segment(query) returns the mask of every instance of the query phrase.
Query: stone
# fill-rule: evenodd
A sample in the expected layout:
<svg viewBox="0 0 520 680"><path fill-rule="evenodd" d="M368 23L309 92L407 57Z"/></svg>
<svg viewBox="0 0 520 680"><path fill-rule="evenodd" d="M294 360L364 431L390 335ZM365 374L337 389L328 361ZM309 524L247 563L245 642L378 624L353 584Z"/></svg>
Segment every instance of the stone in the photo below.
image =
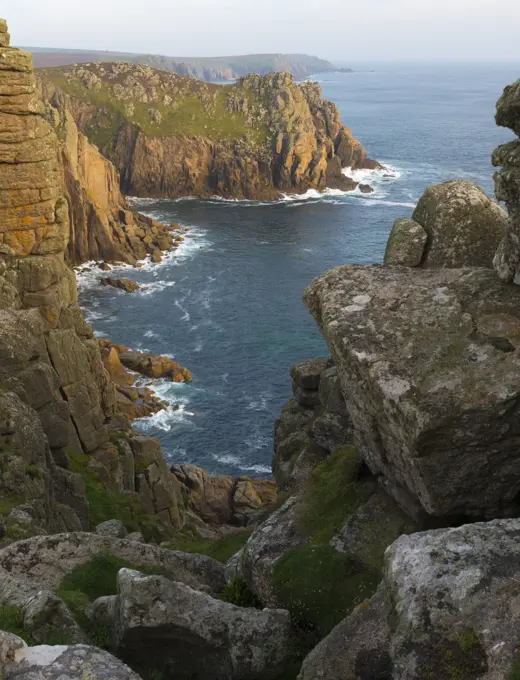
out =
<svg viewBox="0 0 520 680"><path fill-rule="evenodd" d="M136 282L129 279L103 278L100 278L100 283L105 286L111 287L122 290L126 293L132 293L137 291L141 288Z"/></svg>
<svg viewBox="0 0 520 680"><path fill-rule="evenodd" d="M146 543L146 542L141 532L130 532L126 537L127 541L132 541L140 543Z"/></svg>
<svg viewBox="0 0 520 680"><path fill-rule="evenodd" d="M279 606L273 583L273 575L276 562L286 551L306 544L308 540L299 532L297 524L297 515L301 501L298 496L293 496L263 522L253 533L242 551L237 570L238 576L247 583L250 588L266 606L275 607Z"/></svg>
<svg viewBox="0 0 520 680"><path fill-rule="evenodd" d="M389 610L384 589L380 588L374 596L366 602L355 608L353 612L334 628L310 653L304 661L297 680L389 680L392 676L392 665L389 651L391 635L390 627L387 621Z"/></svg>
<svg viewBox="0 0 520 680"><path fill-rule="evenodd" d="M489 518L517 513L520 472L516 448L519 353L520 322L517 289L503 285L492 272L482 269L435 269L417 270L376 266L364 267L351 265L334 269L312 283L303 296L333 353L359 450L372 472L385 479L385 490L416 519L460 517Z"/></svg>
<svg viewBox="0 0 520 680"><path fill-rule="evenodd" d="M148 576L123 568L118 575L118 592L114 628L114 647L122 658L138 664L151 655L155 665L165 669L181 680L188 680L195 676L201 680L223 680L247 678L260 680L277 677L287 656L290 631L290 617L288 611L238 607L214 598L206 593L196 591L184 584L171 581L161 576Z"/></svg>
<svg viewBox="0 0 520 680"><path fill-rule="evenodd" d="M356 509L336 536L330 541L330 545L339 552L347 554L349 558L369 569L380 570L383 564L383 559L386 548L391 545L399 536L417 531L421 528L402 511L395 501L379 488L365 503Z"/></svg>
<svg viewBox="0 0 520 680"><path fill-rule="evenodd" d="M411 267L416 267L421 264L428 237L428 234L422 226L413 220L399 218L395 221L387 243L384 259L384 263L388 265L395 265Z"/></svg>
<svg viewBox="0 0 520 680"><path fill-rule="evenodd" d="M495 120L498 125L512 129L520 138L520 79L505 88L497 103Z"/></svg>
<svg viewBox="0 0 520 680"><path fill-rule="evenodd" d="M88 645L52 646L44 646L27 647L17 650L14 654L14 660L6 665L5 672L5 680L86 680L142 680L139 676L123 663L107 652Z"/></svg>
<svg viewBox="0 0 520 680"><path fill-rule="evenodd" d="M297 402L302 406L311 407L311 408L320 404L318 390L307 390L302 388L295 384L294 392L294 396Z"/></svg>
<svg viewBox="0 0 520 680"><path fill-rule="evenodd" d="M37 537L9 545L0 550L0 567L16 578L23 577L26 581L45 588L56 588L64 577L77 566L89 561L94 555L111 554L143 570L159 569L177 580L195 588L205 587L219 593L225 585L224 566L207 556L162 549L157 546L90 533L69 533Z"/></svg>
<svg viewBox="0 0 520 680"><path fill-rule="evenodd" d="M320 382L321 375L326 369L330 367L330 362L329 358L317 358L302 362L293 366L291 369L291 376L298 386L305 390L318 390Z"/></svg>
<svg viewBox="0 0 520 680"><path fill-rule="evenodd" d="M330 452L341 446L353 445L354 441L352 424L348 416L327 411L315 419L312 426L312 432L314 439L318 446Z"/></svg>
<svg viewBox="0 0 520 680"><path fill-rule="evenodd" d="M384 581L394 619L392 625L391 655L393 664L392 676L412 680L426 677L424 673L433 672L437 678L451 678L456 673L460 678L473 679L509 678L518 649L518 629L520 613L520 548L518 540L520 520L514 519L472 524L455 528L424 532L401 537L387 550Z"/></svg>
<svg viewBox="0 0 520 680"><path fill-rule="evenodd" d="M324 371L321 375L319 390L319 400L323 408L327 411L345 416L347 415L345 400L341 391L341 386L337 371L337 367L333 367Z"/></svg>
<svg viewBox="0 0 520 680"><path fill-rule="evenodd" d="M426 247L421 263L423 267L447 267L451 268L468 267L493 267L493 259L498 246L503 237L508 221L507 213L496 203L489 198L476 183L465 180L452 180L442 184L430 186L425 192L416 206L412 219L423 227L428 236Z"/></svg>
<svg viewBox="0 0 520 680"><path fill-rule="evenodd" d="M127 531L123 523L120 520L114 519L103 522L96 527L96 533L103 536L110 536L116 538L122 539L127 537Z"/></svg>

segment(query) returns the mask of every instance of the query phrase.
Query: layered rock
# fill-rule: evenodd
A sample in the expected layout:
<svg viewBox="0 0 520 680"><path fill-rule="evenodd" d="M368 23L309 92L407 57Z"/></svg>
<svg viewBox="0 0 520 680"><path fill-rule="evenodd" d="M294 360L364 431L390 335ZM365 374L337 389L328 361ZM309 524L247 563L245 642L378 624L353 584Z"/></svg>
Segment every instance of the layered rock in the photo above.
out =
<svg viewBox="0 0 520 680"><path fill-rule="evenodd" d="M289 73L274 73L263 77L251 75L228 87L207 84L139 65L96 63L42 71L43 86L48 102L64 99L67 92L70 96L70 110L79 128L117 168L121 175L121 187L125 193L137 196L172 197L191 195L204 196L219 195L232 198L276 198L283 192L302 193L311 188L322 190L329 186L352 190L358 184L341 173L342 168L376 167L376 163L367 160L364 148L341 123L337 106L320 98L322 92L316 83L296 84Z"/></svg>
<svg viewBox="0 0 520 680"><path fill-rule="evenodd" d="M498 147L491 156L494 167L502 167L494 174L495 190L498 199L505 202L509 211L510 221L502 242L496 254L494 264L498 274L502 280L520 284L520 140L513 141ZM520 80L505 88L503 94L497 103L496 120L497 124L512 129L520 138Z"/></svg>
<svg viewBox="0 0 520 680"><path fill-rule="evenodd" d="M504 210L487 196L479 186L467 180L452 180L442 184L430 186L419 200L411 220L397 219L389 238L384 259L385 264L392 265L453 268L470 266L491 268L497 248L503 237L507 226L508 218Z"/></svg>

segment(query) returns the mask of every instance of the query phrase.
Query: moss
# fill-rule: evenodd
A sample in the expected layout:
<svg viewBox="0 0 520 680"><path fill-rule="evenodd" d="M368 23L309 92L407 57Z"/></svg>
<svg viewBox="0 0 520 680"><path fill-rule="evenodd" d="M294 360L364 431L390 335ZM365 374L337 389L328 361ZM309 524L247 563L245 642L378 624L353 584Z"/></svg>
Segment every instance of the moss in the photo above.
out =
<svg viewBox="0 0 520 680"><path fill-rule="evenodd" d="M72 637L64 631L57 629L48 629L36 638L28 631L24 628L24 611L22 607L11 605L0 605L0 630L14 634L21 638L29 645L45 644L46 645L67 645L73 642Z"/></svg>
<svg viewBox="0 0 520 680"><path fill-rule="evenodd" d="M428 644L413 646L413 651L418 660L422 673L419 680L475 680L487 673L488 667L486 653L475 631L469 629L462 632L455 641L432 635Z"/></svg>
<svg viewBox="0 0 520 680"><path fill-rule="evenodd" d="M88 467L90 460L89 456L69 452L70 470L81 475L85 483L87 500L89 507L89 523L91 528L95 528L99 524L110 519L119 519L129 531L140 531L146 540L160 541L171 535L172 531L167 527L154 515L149 514L138 497L127 494L123 494L107 489L97 473Z"/></svg>
<svg viewBox="0 0 520 680"><path fill-rule="evenodd" d="M520 650L516 650L516 654L511 668L508 675L507 680L520 680Z"/></svg>
<svg viewBox="0 0 520 680"><path fill-rule="evenodd" d="M202 539L199 537L183 535L179 534L167 543L163 544L164 548L190 553L204 554L220 562L225 563L245 545L252 532L249 530L234 533L220 539Z"/></svg>
<svg viewBox="0 0 520 680"><path fill-rule="evenodd" d="M254 594L246 583L237 576L234 576L225 587L221 599L227 602L241 607L263 609L263 605L259 598Z"/></svg>
<svg viewBox="0 0 520 680"><path fill-rule="evenodd" d="M347 519L362 502L366 501L372 491L372 487L370 483L359 479L361 464L360 458L355 447L340 447L332 452L327 458L312 471L305 489L299 519L300 528L305 535L310 537L315 544L328 543L333 536L341 529Z"/></svg>
<svg viewBox="0 0 520 680"><path fill-rule="evenodd" d="M35 465L31 464L26 466L25 471L28 476L32 479L42 479L42 474L41 470Z"/></svg>
<svg viewBox="0 0 520 680"><path fill-rule="evenodd" d="M283 606L289 610L295 622L305 630L312 632L317 639L322 638L357 605L372 596L380 580L379 574L362 570L343 554L336 551L328 545L316 546L301 546L286 552L276 563L273 578L273 583L278 597Z"/></svg>

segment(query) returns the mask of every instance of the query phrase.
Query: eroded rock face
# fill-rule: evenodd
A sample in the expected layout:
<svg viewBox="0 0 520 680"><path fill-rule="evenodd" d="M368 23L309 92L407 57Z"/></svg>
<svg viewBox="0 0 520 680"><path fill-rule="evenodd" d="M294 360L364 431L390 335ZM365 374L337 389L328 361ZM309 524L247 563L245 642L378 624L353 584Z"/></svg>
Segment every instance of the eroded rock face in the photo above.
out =
<svg viewBox="0 0 520 680"><path fill-rule="evenodd" d="M516 289L504 286L491 271L444 269L413 270L404 268L343 266L329 272L311 284L304 297L335 358L343 392L361 454L373 472L382 475L388 492L417 519L423 514L440 517L463 516L491 518L517 512L517 495L520 489L520 465L516 448L520 320Z"/></svg>
<svg viewBox="0 0 520 680"><path fill-rule="evenodd" d="M392 677L405 680L422 679L430 668L440 680L452 678L455 672L462 680L508 678L518 649L518 625L520 594L519 575L520 569L519 520L499 520L448 529L403 536L386 552L385 582L390 604L396 616L393 622L391 653L394 668Z"/></svg>
<svg viewBox="0 0 520 680"><path fill-rule="evenodd" d="M127 660L140 664L151 655L156 666L164 668L179 680L188 680L194 676L203 680L255 679L276 678L288 651L290 616L285 610L262 610L241 608L214 598L206 593L196 591L181 583L171 581L161 576L145 576L139 572L122 569L118 576L118 592L115 605L114 642L117 653Z"/></svg>
<svg viewBox="0 0 520 680"><path fill-rule="evenodd" d="M321 90L315 82L297 85L287 71L263 76L249 75L227 89L136 64L90 64L42 71L44 88L53 95L47 99L53 102L70 94L70 110L78 127L114 164L120 173L123 191L129 195L162 197L219 195L236 198L276 198L283 192L301 193L311 188L322 190L328 186L347 190L355 188L358 184L341 172L343 167L373 167L362 146L341 122L337 106L321 99ZM179 126L175 122L188 107L188 124ZM117 107L112 109L107 100L117 102ZM83 96L77 98L78 87ZM111 121L107 131L106 119Z"/></svg>

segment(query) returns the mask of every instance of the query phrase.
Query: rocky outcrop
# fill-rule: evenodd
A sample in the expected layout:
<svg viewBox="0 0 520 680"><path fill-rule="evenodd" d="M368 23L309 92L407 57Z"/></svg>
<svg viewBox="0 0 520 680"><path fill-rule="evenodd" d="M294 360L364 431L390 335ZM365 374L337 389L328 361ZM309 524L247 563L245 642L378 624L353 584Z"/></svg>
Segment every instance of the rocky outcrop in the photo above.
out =
<svg viewBox="0 0 520 680"><path fill-rule="evenodd" d="M101 285L115 288L123 291L127 293L133 293L139 290L140 286L135 281L125 278L123 279L107 277L103 277L100 281Z"/></svg>
<svg viewBox="0 0 520 680"><path fill-rule="evenodd" d="M516 452L516 402L518 395L518 301L515 289L503 286L491 271L480 269L437 269L417 270L398 268L345 266L333 270L314 282L305 293L305 300L324 335L336 361L347 408L362 455L373 472L382 475L389 492L417 519L423 513L438 518L506 516L517 511L520 472Z"/></svg>
<svg viewBox="0 0 520 680"><path fill-rule="evenodd" d="M412 220L397 219L388 240L385 256L385 264L392 265L457 268L470 266L492 268L494 255L504 235L508 220L507 213L496 203L487 197L480 187L473 182L462 180L452 180L442 184L430 186L420 199L413 214Z"/></svg>
<svg viewBox="0 0 520 680"><path fill-rule="evenodd" d="M274 441L273 474L280 489L288 488L294 489L304 485L311 470L335 448L352 444L353 440L352 426L346 410L345 402L340 388L337 370L330 358L317 358L294 365L291 369L292 384L294 397L285 405L280 416L275 422Z"/></svg>
<svg viewBox="0 0 520 680"><path fill-rule="evenodd" d="M494 261L495 269L502 280L520 283L520 139L499 146L492 155L493 166L502 168L494 174L496 197L507 204L510 220ZM505 88L504 93L497 103L496 120L497 124L512 129L520 138L520 80Z"/></svg>
<svg viewBox="0 0 520 680"><path fill-rule="evenodd" d="M274 73L264 76L249 75L230 87L211 85L140 65L91 63L41 71L45 98L51 102L70 97L70 110L79 129L120 171L122 190L129 195L153 197L204 196L220 195L231 198L273 199L285 192L302 193L312 188L322 190L333 187L349 190L358 185L341 172L342 168L374 167L362 146L341 123L337 106L321 99L321 91L316 83L296 84L289 73Z"/></svg>
<svg viewBox="0 0 520 680"><path fill-rule="evenodd" d="M114 612L111 628L113 632L113 646L119 656L138 667L146 665L146 659L153 657L155 667L180 680L188 680L195 677L205 680L235 680L276 678L288 653L290 618L288 612L281 610L242 608L214 598L207 594L161 576L146 576L138 572L124 569L118 573L118 593L109 609Z"/></svg>
<svg viewBox="0 0 520 680"><path fill-rule="evenodd" d="M213 527L229 527L246 526L253 522L256 517L275 503L277 492L275 483L271 480L259 479L253 479L246 477L235 478L228 476L210 476L206 471L192 464L172 465L171 471L180 483L185 506L206 523Z"/></svg>

